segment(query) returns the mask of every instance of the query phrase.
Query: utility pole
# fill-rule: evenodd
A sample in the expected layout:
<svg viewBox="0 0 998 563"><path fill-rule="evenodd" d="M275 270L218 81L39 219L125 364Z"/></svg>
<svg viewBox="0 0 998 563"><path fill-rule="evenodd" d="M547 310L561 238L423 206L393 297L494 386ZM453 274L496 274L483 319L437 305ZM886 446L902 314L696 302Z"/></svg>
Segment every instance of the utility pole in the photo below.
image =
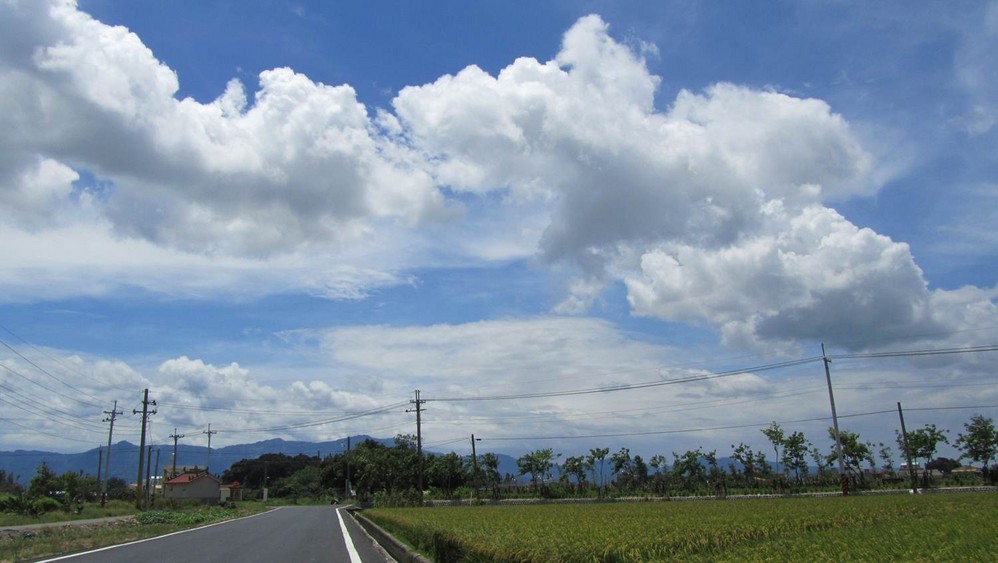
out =
<svg viewBox="0 0 998 563"><path fill-rule="evenodd" d="M146 431L148 416L152 414L156 414L156 409L149 410L150 405L155 406L157 402L148 400L149 390L145 388L142 403L141 432L139 452L139 458L138 473L136 485L136 508L142 510L144 497L143 486L143 478ZM133 409L133 414L138 414L140 411Z"/></svg>
<svg viewBox="0 0 998 563"><path fill-rule="evenodd" d="M150 484L152 468L152 446L151 444L147 446L148 450L147 456L145 484L145 497L144 501L147 508L150 506L151 489Z"/></svg>
<svg viewBox="0 0 998 563"><path fill-rule="evenodd" d="M918 494L918 489L916 472L912 462L911 451L908 440L901 404L899 401L897 405L903 440L904 452L906 459L912 484L912 493Z"/></svg>
<svg viewBox="0 0 998 563"><path fill-rule="evenodd" d="M848 495L848 481L844 469L844 463L841 440L837 417L829 366L831 361L826 354L823 342L821 345L822 355L828 390L833 421L833 425L837 459L841 486L843 495Z"/></svg>
<svg viewBox="0 0 998 563"><path fill-rule="evenodd" d="M268 472L269 462L266 460L264 460L264 468L263 491L263 501L266 502L268 501L268 491L269 493L268 484Z"/></svg>
<svg viewBox="0 0 998 563"><path fill-rule="evenodd" d="M171 478L176 477L176 471L177 449L177 444L179 439L185 437L185 436L177 433L177 429L175 428L174 433L169 436L174 442L173 452L172 469Z"/></svg>
<svg viewBox="0 0 998 563"><path fill-rule="evenodd" d="M351 440L350 436L347 437L346 452L346 478L345 483L346 487L345 496L344 498L349 499L351 496L352 488L351 490L350 475L350 460L351 444Z"/></svg>
<svg viewBox="0 0 998 563"><path fill-rule="evenodd" d="M475 499L479 499L479 472L477 460L476 445L476 441L481 441L475 438L474 434L471 434L472 457L473 471L473 484L475 491Z"/></svg>
<svg viewBox="0 0 998 563"><path fill-rule="evenodd" d="M418 485L419 493L422 500L423 488L423 458L422 451L421 428L421 407L426 401L420 399L420 391L415 389L415 399L409 401L416 407L405 412L416 412L417 431Z"/></svg>
<svg viewBox="0 0 998 563"><path fill-rule="evenodd" d="M124 412L117 410L117 402L115 399L114 405L111 411L102 411L109 416L103 420L110 423L109 430L108 445L106 455L106 467L101 485L102 487L101 502L101 506L104 507L106 502L108 483L111 468L110 461L112 440L114 423L116 416Z"/></svg>
<svg viewBox="0 0 998 563"><path fill-rule="evenodd" d="M210 461L211 447L211 435L219 433L216 431L211 431L211 425L209 422L207 430L203 431L204 434L207 434L208 438L208 446L205 471L209 472Z"/></svg>
<svg viewBox="0 0 998 563"><path fill-rule="evenodd" d="M102 472L102 468L103 454L102 447L100 444L98 447L98 459L97 478L100 483Z"/></svg>
<svg viewBox="0 0 998 563"><path fill-rule="evenodd" d="M159 478L159 465L161 448L156 448L156 462L155 469L153 474L155 478ZM154 506L155 498L155 483L153 483L152 490L152 503Z"/></svg>

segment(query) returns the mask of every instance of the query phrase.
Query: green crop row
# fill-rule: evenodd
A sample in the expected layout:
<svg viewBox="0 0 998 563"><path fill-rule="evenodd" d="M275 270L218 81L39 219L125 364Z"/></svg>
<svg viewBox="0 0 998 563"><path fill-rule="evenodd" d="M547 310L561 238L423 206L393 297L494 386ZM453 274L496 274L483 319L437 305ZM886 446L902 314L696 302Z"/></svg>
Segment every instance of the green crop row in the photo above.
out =
<svg viewBox="0 0 998 563"><path fill-rule="evenodd" d="M893 560L905 558L919 560L988 560L984 555L998 553L998 496L992 493L968 494L684 502L444 507L365 510L368 517L439 562L462 561L527 562L531 561L592 562L653 561L683 559L720 560Z"/></svg>

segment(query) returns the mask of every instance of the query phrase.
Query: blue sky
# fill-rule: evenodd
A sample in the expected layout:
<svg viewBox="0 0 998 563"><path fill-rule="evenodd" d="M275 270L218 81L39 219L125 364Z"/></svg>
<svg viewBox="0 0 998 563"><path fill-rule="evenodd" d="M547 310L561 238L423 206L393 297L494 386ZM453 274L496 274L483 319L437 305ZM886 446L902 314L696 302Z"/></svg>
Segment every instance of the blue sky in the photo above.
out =
<svg viewBox="0 0 998 563"><path fill-rule="evenodd" d="M460 450L473 431L489 449L510 453L548 446L569 455L603 445L651 454L706 447L726 454L734 443L767 446L759 429L774 419L827 448L828 404L820 361L776 370L751 369L818 355L823 342L832 355L990 346L998 343L996 239L998 84L988 59L998 45L998 3L804 2L430 2L145 2L17 0L0 5L0 96L10 112L0 118L0 304L2 449L36 447L75 452L106 440L101 411L117 400L130 412L147 386L161 405L150 434L163 443L175 427L192 436L211 423L221 445L272 438L325 440L360 433L386 436L415 429L403 406L417 388L428 402L426 442ZM849 429L874 442L893 443L896 401L914 409L908 425L934 423L956 435L972 414L998 415L991 351L922 358L836 358L837 403ZM562 396L563 392L651 383L653 387ZM137 441L137 421L131 416L117 437ZM266 437L245 428L282 427Z"/></svg>

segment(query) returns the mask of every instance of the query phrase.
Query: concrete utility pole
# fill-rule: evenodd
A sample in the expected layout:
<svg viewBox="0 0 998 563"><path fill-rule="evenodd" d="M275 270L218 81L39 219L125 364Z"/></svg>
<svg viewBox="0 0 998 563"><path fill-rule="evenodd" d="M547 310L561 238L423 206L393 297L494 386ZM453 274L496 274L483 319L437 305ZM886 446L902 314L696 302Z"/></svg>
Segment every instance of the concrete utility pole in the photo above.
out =
<svg viewBox="0 0 998 563"><path fill-rule="evenodd" d="M177 449L177 444L179 439L185 437L185 436L177 433L177 429L175 428L174 433L169 436L174 442L173 452L172 469L171 478L176 477L176 471Z"/></svg>
<svg viewBox="0 0 998 563"><path fill-rule="evenodd" d="M146 466L145 489L145 497L144 501L147 508L150 504L151 490L150 484L152 469L152 445L148 445L147 461Z"/></svg>
<svg viewBox="0 0 998 563"><path fill-rule="evenodd" d="M418 485L419 493L422 500L423 486L423 458L422 451L421 428L421 407L426 401L420 399L420 391L415 389L415 399L409 401L416 407L405 412L416 412L417 430L417 443L418 473Z"/></svg>
<svg viewBox="0 0 998 563"><path fill-rule="evenodd" d="M148 416L157 412L155 409L149 410L150 405L155 406L157 402L148 400L149 390L145 388L142 403L141 432L139 452L139 457L138 474L136 484L136 508L142 510L144 497L143 488L143 478L146 431ZM140 411L133 409L133 414L138 414Z"/></svg>
<svg viewBox="0 0 998 563"><path fill-rule="evenodd" d="M209 422L207 430L203 431L204 434L207 434L208 438L208 446L205 471L209 472L210 461L211 447L211 435L219 433L216 431L211 431L211 425Z"/></svg>
<svg viewBox="0 0 998 563"><path fill-rule="evenodd" d="M476 441L481 441L475 438L474 434L471 434L472 457L473 471L473 484L475 491L475 495L476 501L479 497L479 474L476 449Z"/></svg>
<svg viewBox="0 0 998 563"><path fill-rule="evenodd" d="M156 448L156 462L155 469L153 473L155 478L160 478L159 471L159 467L161 448ZM152 487L152 491L151 495L153 500L153 505L155 500L155 481Z"/></svg>
<svg viewBox="0 0 998 563"><path fill-rule="evenodd" d="M844 461L842 449L841 438L838 423L829 366L831 360L826 356L824 344L821 344L823 361L830 401L832 416L837 459L840 479L843 495L848 495L848 483L844 468Z"/></svg>
<svg viewBox="0 0 998 563"><path fill-rule="evenodd" d="M916 472L912 462L911 451L908 440L901 403L899 401L897 405L903 440L904 452L912 484L912 493L918 493L918 488Z"/></svg>
<svg viewBox="0 0 998 563"><path fill-rule="evenodd" d="M98 450L98 460L97 477L99 482L101 481L102 471L103 451L101 445L99 445Z"/></svg>
<svg viewBox="0 0 998 563"><path fill-rule="evenodd" d="M109 416L102 420L110 423L109 430L108 445L107 447L104 477L101 483L101 506L104 507L106 502L107 496L108 481L110 476L110 466L111 449L114 423L116 416L124 413L121 411L117 410L117 402L115 399L114 405L111 411L102 411Z"/></svg>
<svg viewBox="0 0 998 563"><path fill-rule="evenodd" d="M350 461L351 443L351 439L348 435L346 446L346 474L345 485L346 489L344 498L349 499L352 495L352 490L350 480Z"/></svg>

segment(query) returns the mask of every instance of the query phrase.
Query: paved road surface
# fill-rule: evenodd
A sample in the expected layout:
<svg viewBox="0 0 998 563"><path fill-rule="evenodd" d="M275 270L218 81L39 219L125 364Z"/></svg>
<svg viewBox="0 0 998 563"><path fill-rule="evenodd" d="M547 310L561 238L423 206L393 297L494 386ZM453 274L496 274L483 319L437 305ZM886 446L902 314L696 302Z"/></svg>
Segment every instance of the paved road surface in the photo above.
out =
<svg viewBox="0 0 998 563"><path fill-rule="evenodd" d="M140 561L144 563L271 562L383 563L386 559L351 517L335 506L307 506L303 507L282 507L259 515L174 534L86 553L49 560L71 563L130 563Z"/></svg>

